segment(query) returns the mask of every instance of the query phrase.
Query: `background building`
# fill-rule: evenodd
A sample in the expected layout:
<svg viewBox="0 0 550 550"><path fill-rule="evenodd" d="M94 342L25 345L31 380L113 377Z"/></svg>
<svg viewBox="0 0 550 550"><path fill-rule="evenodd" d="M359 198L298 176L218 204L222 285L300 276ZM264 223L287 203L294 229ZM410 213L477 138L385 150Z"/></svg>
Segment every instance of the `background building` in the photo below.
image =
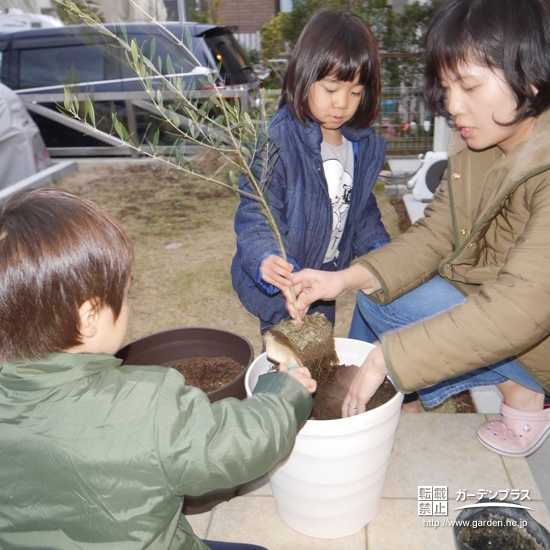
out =
<svg viewBox="0 0 550 550"><path fill-rule="evenodd" d="M261 30L262 26L280 12L280 4L279 0L221 0L217 13L217 23L225 25L234 26L238 27L237 33L254 33Z"/></svg>
<svg viewBox="0 0 550 550"><path fill-rule="evenodd" d="M11 8L15 8L27 13L42 14L50 15L55 11L53 5L53 0L0 0L0 12L5 13Z"/></svg>

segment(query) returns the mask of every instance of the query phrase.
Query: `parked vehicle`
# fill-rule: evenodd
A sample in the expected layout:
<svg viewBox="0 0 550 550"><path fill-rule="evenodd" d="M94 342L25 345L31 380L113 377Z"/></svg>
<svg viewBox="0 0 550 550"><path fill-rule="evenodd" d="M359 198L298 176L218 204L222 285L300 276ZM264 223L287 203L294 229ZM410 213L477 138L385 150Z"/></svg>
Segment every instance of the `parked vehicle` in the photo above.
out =
<svg viewBox="0 0 550 550"><path fill-rule="evenodd" d="M26 30L42 28L59 27L64 26L60 19L50 16L41 14L29 13L25 13L18 10L10 11L11 12L4 14L0 14L0 33L9 33Z"/></svg>
<svg viewBox="0 0 550 550"><path fill-rule="evenodd" d="M4 190L14 184L18 183L28 177L48 168L51 164L49 153L45 146L37 127L30 117L21 100L14 92L0 83L0 190Z"/></svg>
<svg viewBox="0 0 550 550"><path fill-rule="evenodd" d="M84 135L82 129L69 129L59 118L55 101L62 103L63 87L70 85L73 92L101 94L101 101L96 102L96 112L106 117L104 130L108 131L108 122L114 109L122 119L135 116L135 120L127 120L129 126L136 130L138 139L143 138L143 133L155 119L151 115L151 111L138 103L130 105L127 100L135 100L136 92L143 92L142 84L129 64L125 53L116 40L95 27L78 25L56 28L40 29L0 35L0 54L1 58L0 81L20 95L50 108L55 114L34 111L31 105L27 105L53 157L70 154L67 148L99 146L97 138ZM191 23L170 23L163 26L153 23L132 23L124 25L105 25L109 31L130 41L135 38L143 53L158 66L161 59L163 75L179 75L188 86L197 90L206 89L204 73L220 68L216 86L221 87L230 96L238 93L245 109L251 105L259 89L259 82L243 51L229 27ZM177 44L178 40L190 47L194 57Z"/></svg>

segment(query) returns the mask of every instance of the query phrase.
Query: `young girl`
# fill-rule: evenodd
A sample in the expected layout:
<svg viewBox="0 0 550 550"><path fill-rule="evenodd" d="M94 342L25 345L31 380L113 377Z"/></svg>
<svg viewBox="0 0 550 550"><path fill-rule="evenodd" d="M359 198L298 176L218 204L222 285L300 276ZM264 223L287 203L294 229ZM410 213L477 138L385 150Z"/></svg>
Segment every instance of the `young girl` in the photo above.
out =
<svg viewBox="0 0 550 550"><path fill-rule="evenodd" d="M502 420L483 423L477 437L489 449L507 456L525 456L535 451L550 433L550 411L543 409L544 389L550 390L550 35L550 3L546 0L446 0L430 24L425 41L426 97L431 107L449 117L456 127L451 143L448 170L423 219L389 244L359 259L352 267L336 274L303 271L292 276L296 292L303 292L297 306L302 309L319 298L334 299L350 288L361 289L351 333L373 330L382 341L369 356L345 399L343 416L355 415L365 410L365 405L389 371L398 387L405 392L417 390L426 406L433 407L451 395L474 386L497 384L503 395Z"/></svg>
<svg viewBox="0 0 550 550"><path fill-rule="evenodd" d="M363 19L344 11L321 10L314 15L303 30L288 66L278 112L270 123L270 137L277 149L277 159L270 175L269 205L282 235L289 262L282 259L274 236L256 202L243 196L235 218L237 250L232 267L233 285L245 307L260 319L262 332L287 317L284 295L289 293L291 271L305 267L333 271L348 266L352 258L379 246L388 240L372 190L384 160L386 143L369 128L377 116L380 93L380 67L376 39ZM310 311L322 311L334 323L335 305L323 303L313 305ZM241 178L241 189L252 190L246 180Z"/></svg>

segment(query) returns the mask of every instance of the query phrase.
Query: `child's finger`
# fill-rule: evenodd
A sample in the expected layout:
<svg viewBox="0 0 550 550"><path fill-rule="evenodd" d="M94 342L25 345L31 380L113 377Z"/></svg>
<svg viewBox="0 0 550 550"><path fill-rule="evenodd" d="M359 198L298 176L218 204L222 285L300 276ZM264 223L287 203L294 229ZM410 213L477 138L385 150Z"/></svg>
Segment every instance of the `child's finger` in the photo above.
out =
<svg viewBox="0 0 550 550"><path fill-rule="evenodd" d="M314 393L316 391L317 383L311 376L309 369L305 367L300 367L293 364L288 364L289 374L295 378L303 384L310 393Z"/></svg>
<svg viewBox="0 0 550 550"><path fill-rule="evenodd" d="M313 393L316 391L317 384L315 380L311 378L310 370L305 367L300 367L297 365L292 363L288 364L284 363L280 363L278 367L279 372L287 372L291 376L304 385L308 392Z"/></svg>
<svg viewBox="0 0 550 550"><path fill-rule="evenodd" d="M311 378L308 370L304 368L300 368L295 371L291 371L290 375L303 384L309 393L315 393L317 386L317 382ZM307 375L302 372L303 370L307 370Z"/></svg>

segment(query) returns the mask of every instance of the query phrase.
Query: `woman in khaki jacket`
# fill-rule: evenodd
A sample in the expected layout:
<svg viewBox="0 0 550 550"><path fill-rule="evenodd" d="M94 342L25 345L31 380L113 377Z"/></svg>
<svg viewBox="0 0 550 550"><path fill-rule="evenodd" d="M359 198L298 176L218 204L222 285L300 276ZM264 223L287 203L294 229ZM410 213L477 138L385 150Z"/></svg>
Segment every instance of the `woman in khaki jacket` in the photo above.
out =
<svg viewBox="0 0 550 550"><path fill-rule="evenodd" d="M356 260L350 268L333 274L301 269L290 280L299 296L300 316L315 299L335 299L348 290L361 289L350 335L367 339L373 334L381 339L363 365L344 402L343 417L361 413L388 372L400 390L407 393L417 390L425 405L433 407L451 395L475 386L497 384L503 395L502 420L484 423L478 430L479 441L495 452L510 456L525 456L535 451L550 433L550 410L544 410L544 389L550 389L550 176L550 0L446 0L432 20L426 36L426 100L437 112L448 116L456 128L451 144L449 167L422 220L388 244ZM291 305L287 305L292 316L296 315Z"/></svg>

